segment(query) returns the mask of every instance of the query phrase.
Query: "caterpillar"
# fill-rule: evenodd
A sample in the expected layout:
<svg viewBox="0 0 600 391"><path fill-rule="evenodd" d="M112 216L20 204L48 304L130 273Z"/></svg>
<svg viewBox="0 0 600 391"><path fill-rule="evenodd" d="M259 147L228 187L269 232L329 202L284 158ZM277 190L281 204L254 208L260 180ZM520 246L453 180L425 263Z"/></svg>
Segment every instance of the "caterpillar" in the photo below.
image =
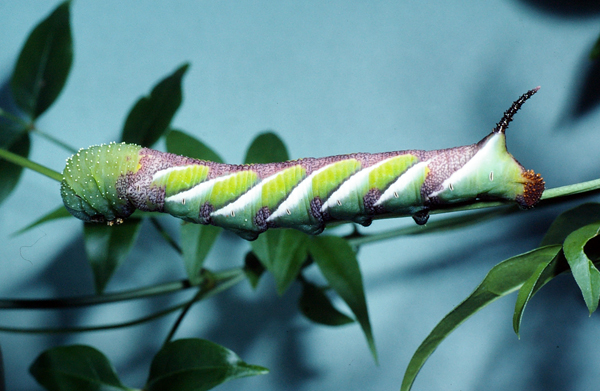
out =
<svg viewBox="0 0 600 391"><path fill-rule="evenodd" d="M412 150L378 153L359 153L265 164L232 165L200 160L123 143L113 143L82 149L68 159L63 174L61 193L65 207L73 216L88 222L106 222L110 225L120 223L136 210L165 212L189 222L216 225L236 233L246 240L253 240L269 228L294 228L309 234L320 234L328 222L349 221L368 226L374 218L412 215L417 224L426 224L431 210L446 204L482 200L513 200L522 208L531 208L540 200L545 184L540 175L524 168L506 149L505 131L522 104L538 91L538 87L524 94L513 103L490 134L476 144L433 151Z"/></svg>

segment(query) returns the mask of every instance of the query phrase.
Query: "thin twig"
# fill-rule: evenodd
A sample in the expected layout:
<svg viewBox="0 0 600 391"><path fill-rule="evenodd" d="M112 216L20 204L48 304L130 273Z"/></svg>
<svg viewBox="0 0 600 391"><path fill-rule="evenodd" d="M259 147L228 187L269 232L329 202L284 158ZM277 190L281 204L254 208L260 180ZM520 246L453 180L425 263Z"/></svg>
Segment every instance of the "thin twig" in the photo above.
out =
<svg viewBox="0 0 600 391"><path fill-rule="evenodd" d="M71 153L73 154L77 153L77 149L58 139L51 135L42 131L37 128L32 128L31 132L38 135L59 146Z"/></svg>
<svg viewBox="0 0 600 391"><path fill-rule="evenodd" d="M154 296L172 293L185 290L191 287L189 280L185 280L175 281L126 291L96 295L54 299L0 299L0 309L52 309L71 308L111 303L122 301L147 298Z"/></svg>
<svg viewBox="0 0 600 391"><path fill-rule="evenodd" d="M58 328L34 328L4 327L0 326L0 332L22 333L29 334L46 334L69 333L97 331L114 329L128 327L144 323L164 316L190 305L189 301L168 308L164 310L130 321L106 325ZM203 293L198 300L206 299L231 287L244 280L245 276L242 269L235 269L213 275L220 280L214 285L208 288Z"/></svg>
<svg viewBox="0 0 600 391"><path fill-rule="evenodd" d="M58 172L34 162L26 158L14 153L4 149L0 149L0 157L10 162L23 167L30 169L48 177L57 181L60 182L63 180L63 175Z"/></svg>
<svg viewBox="0 0 600 391"><path fill-rule="evenodd" d="M231 287L246 278L246 274L242 268L236 269L230 271L212 275L208 284L208 288L206 284L202 284L201 287L196 294L186 305L181 312L166 338L163 345L165 345L172 340L183 319L194 303L214 295ZM220 283L216 281L221 280Z"/></svg>

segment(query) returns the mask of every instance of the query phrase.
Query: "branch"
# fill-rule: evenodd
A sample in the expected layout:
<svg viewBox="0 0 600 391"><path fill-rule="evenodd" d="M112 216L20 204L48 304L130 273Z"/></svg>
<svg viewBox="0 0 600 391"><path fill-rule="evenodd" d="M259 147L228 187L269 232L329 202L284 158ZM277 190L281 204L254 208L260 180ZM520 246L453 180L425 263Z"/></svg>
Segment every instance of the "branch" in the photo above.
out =
<svg viewBox="0 0 600 391"><path fill-rule="evenodd" d="M28 159L4 149L0 149L0 157L10 162L23 167L28 168L39 173L57 181L60 182L63 180L63 175L60 173L51 169L36 163L35 163Z"/></svg>

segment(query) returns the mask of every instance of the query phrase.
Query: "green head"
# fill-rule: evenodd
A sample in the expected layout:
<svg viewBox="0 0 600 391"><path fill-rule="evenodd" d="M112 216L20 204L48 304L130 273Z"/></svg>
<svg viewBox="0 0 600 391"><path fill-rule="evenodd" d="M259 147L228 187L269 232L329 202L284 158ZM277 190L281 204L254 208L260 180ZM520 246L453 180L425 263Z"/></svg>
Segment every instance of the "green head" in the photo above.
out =
<svg viewBox="0 0 600 391"><path fill-rule="evenodd" d="M77 218L89 222L98 222L119 223L133 213L135 209L128 199L117 190L117 181L128 174L137 172L139 168L139 152L142 147L137 145L121 143L121 144L112 143L87 148L81 150L69 158L63 173L63 180L61 186L61 194L66 209Z"/></svg>

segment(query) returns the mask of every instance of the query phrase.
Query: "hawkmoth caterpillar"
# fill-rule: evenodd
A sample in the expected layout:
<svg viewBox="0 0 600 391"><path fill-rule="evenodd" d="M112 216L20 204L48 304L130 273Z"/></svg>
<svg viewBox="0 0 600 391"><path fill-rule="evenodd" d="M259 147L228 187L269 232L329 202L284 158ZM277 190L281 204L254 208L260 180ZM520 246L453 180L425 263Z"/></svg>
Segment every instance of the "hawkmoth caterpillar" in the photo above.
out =
<svg viewBox="0 0 600 391"><path fill-rule="evenodd" d="M505 132L514 115L525 101L538 91L539 87L527 92L514 102L490 134L476 144L433 151L412 150L378 153L360 153L266 164L231 165L195 159L154 150L131 144L107 144L83 149L68 159L63 174L61 193L65 206L74 216L89 222L120 223L136 210L165 212L189 222L216 225L232 231L246 239L253 240L269 228L285 227L298 229L309 234L320 234L328 222L350 221L366 226L375 218L406 215L412 215L418 224L426 224L430 211L445 204L486 199L514 200L523 208L530 208L538 202L544 189L544 182L540 175L524 168L506 149Z"/></svg>

